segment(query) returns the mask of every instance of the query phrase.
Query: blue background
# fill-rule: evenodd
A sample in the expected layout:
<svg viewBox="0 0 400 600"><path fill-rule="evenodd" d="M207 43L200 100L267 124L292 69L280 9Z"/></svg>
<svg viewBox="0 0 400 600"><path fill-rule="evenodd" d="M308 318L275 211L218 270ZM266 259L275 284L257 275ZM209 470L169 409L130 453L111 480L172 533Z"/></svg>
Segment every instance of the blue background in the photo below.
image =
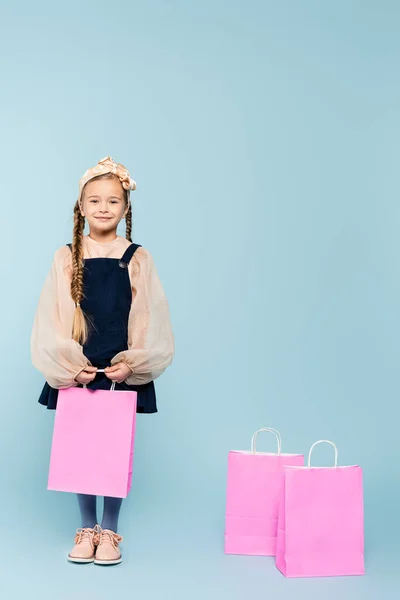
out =
<svg viewBox="0 0 400 600"><path fill-rule="evenodd" d="M251 597L351 599L398 598L400 472L398 459L400 286L399 265L400 5L388 0L287 1L151 0L144 2L14 2L0 3L0 67L1 337L0 360L3 368L0 451L1 516L0 589L9 597L53 598L129 596L146 598L243 599ZM125 537L123 565L109 570L69 565L65 560L80 520L74 496L45 491L54 414L36 404L43 380L30 364L29 338L37 300L56 248L71 240L72 214L78 180L86 168L108 154L127 165L139 186L133 197L135 240L152 252L170 302L177 349L174 364L158 382L159 415L138 417L134 489L124 505L119 528ZM366 577L286 581L268 558L223 555L226 464L228 449L248 449L253 431L266 424L281 429L285 452L306 452L316 439L327 438L337 442L340 464L360 464L364 469L366 524ZM331 464L331 448L316 450L315 464ZM260 438L260 449L274 449L274 439Z"/></svg>

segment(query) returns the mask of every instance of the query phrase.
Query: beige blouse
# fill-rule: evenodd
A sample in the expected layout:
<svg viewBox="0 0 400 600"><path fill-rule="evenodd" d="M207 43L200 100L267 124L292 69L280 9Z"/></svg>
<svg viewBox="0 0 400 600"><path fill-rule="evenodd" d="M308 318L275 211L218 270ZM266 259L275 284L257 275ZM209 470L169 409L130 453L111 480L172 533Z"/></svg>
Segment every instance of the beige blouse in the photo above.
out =
<svg viewBox="0 0 400 600"><path fill-rule="evenodd" d="M141 247L135 253L129 265L129 272L133 296L128 327L128 349L116 355L112 361L113 365L121 361L126 362L133 372L126 381L130 385L147 383L159 377L172 361L174 350L174 341L170 320L168 303L151 256L148 251ZM58 389L77 385L73 378L90 363L84 355L82 346L71 338L75 306L70 293L72 270L71 252L65 245L55 253L53 263L41 294L34 322L31 340L31 352L33 365L42 372L49 385ZM84 258L121 258L131 242L121 237L109 243L100 243L85 235L84 240Z"/></svg>

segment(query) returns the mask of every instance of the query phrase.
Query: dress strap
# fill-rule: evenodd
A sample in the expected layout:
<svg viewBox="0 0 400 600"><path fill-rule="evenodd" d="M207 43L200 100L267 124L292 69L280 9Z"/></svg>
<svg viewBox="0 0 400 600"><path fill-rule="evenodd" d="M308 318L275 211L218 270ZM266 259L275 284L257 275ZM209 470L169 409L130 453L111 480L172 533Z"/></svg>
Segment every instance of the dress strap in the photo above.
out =
<svg viewBox="0 0 400 600"><path fill-rule="evenodd" d="M122 268L127 268L133 256L136 251L142 245L140 245L132 243L128 247L121 259L119 261L119 266ZM70 243L66 245L70 248L71 252L72 250L72 244Z"/></svg>
<svg viewBox="0 0 400 600"><path fill-rule="evenodd" d="M118 265L122 268L127 268L133 256L137 249L141 247L141 245L131 243L120 260Z"/></svg>

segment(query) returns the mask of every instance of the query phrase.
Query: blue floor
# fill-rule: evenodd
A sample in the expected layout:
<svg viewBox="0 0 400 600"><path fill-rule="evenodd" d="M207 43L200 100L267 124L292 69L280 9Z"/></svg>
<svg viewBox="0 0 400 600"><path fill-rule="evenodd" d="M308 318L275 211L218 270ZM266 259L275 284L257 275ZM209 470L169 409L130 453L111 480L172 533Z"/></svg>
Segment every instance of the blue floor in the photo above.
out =
<svg viewBox="0 0 400 600"><path fill-rule="evenodd" d="M314 599L335 600L394 600L399 598L400 580L397 567L399 556L376 541L366 554L366 575L362 577L314 579L285 579L276 569L272 558L223 555L223 530L217 530L217 522L203 515L192 513L188 505L186 512L178 514L172 505L166 504L160 507L154 504L148 508L135 506L135 514L122 519L121 533L125 536L123 551L124 561L120 566L104 568L93 565L75 565L67 563L66 556L73 542L74 526L69 517L63 522L57 518L57 513L51 509L48 515L39 514L37 520L20 521L16 526L6 526L4 537L5 542L1 544L1 562L0 597L9 600L23 598L48 600L83 599L88 593L101 600L118 596L130 598L192 600L241 600L267 598L276 598L282 600L310 600ZM73 504L74 499L66 495L54 495L54 500L62 505ZM130 502L126 509L131 511L134 503ZM20 509L16 502L14 508L17 513Z"/></svg>

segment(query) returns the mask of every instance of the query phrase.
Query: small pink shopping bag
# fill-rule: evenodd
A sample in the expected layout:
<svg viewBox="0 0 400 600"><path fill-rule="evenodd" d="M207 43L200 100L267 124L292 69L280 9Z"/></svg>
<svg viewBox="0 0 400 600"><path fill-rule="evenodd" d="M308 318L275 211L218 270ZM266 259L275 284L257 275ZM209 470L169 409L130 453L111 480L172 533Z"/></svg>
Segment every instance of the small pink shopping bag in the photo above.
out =
<svg viewBox="0 0 400 600"><path fill-rule="evenodd" d="M283 475L283 470L286 465L304 465L304 456L299 454L285 454L281 452L281 435L272 428L262 428L253 435L250 451L230 451L228 457L228 468L225 531L225 554L236 554L274 556L276 548L277 526L279 501ZM277 439L279 451L275 453L256 452L256 441L258 434L262 431L273 433Z"/></svg>
<svg viewBox="0 0 400 600"><path fill-rule="evenodd" d="M284 483L282 487L279 515L276 566L287 577L310 577L360 575L364 574L364 529L362 469L358 466L337 466L338 455L336 446L328 440L321 440L311 447L308 460L308 468L285 467ZM331 444L335 449L335 466L325 468L311 467L311 455L315 446L324 442Z"/></svg>
<svg viewBox="0 0 400 600"><path fill-rule="evenodd" d="M129 391L100 390L92 391L86 388L73 387L59 391L53 434L48 481L48 489L52 490L123 498L127 496L131 487L136 411L137 393Z"/></svg>

